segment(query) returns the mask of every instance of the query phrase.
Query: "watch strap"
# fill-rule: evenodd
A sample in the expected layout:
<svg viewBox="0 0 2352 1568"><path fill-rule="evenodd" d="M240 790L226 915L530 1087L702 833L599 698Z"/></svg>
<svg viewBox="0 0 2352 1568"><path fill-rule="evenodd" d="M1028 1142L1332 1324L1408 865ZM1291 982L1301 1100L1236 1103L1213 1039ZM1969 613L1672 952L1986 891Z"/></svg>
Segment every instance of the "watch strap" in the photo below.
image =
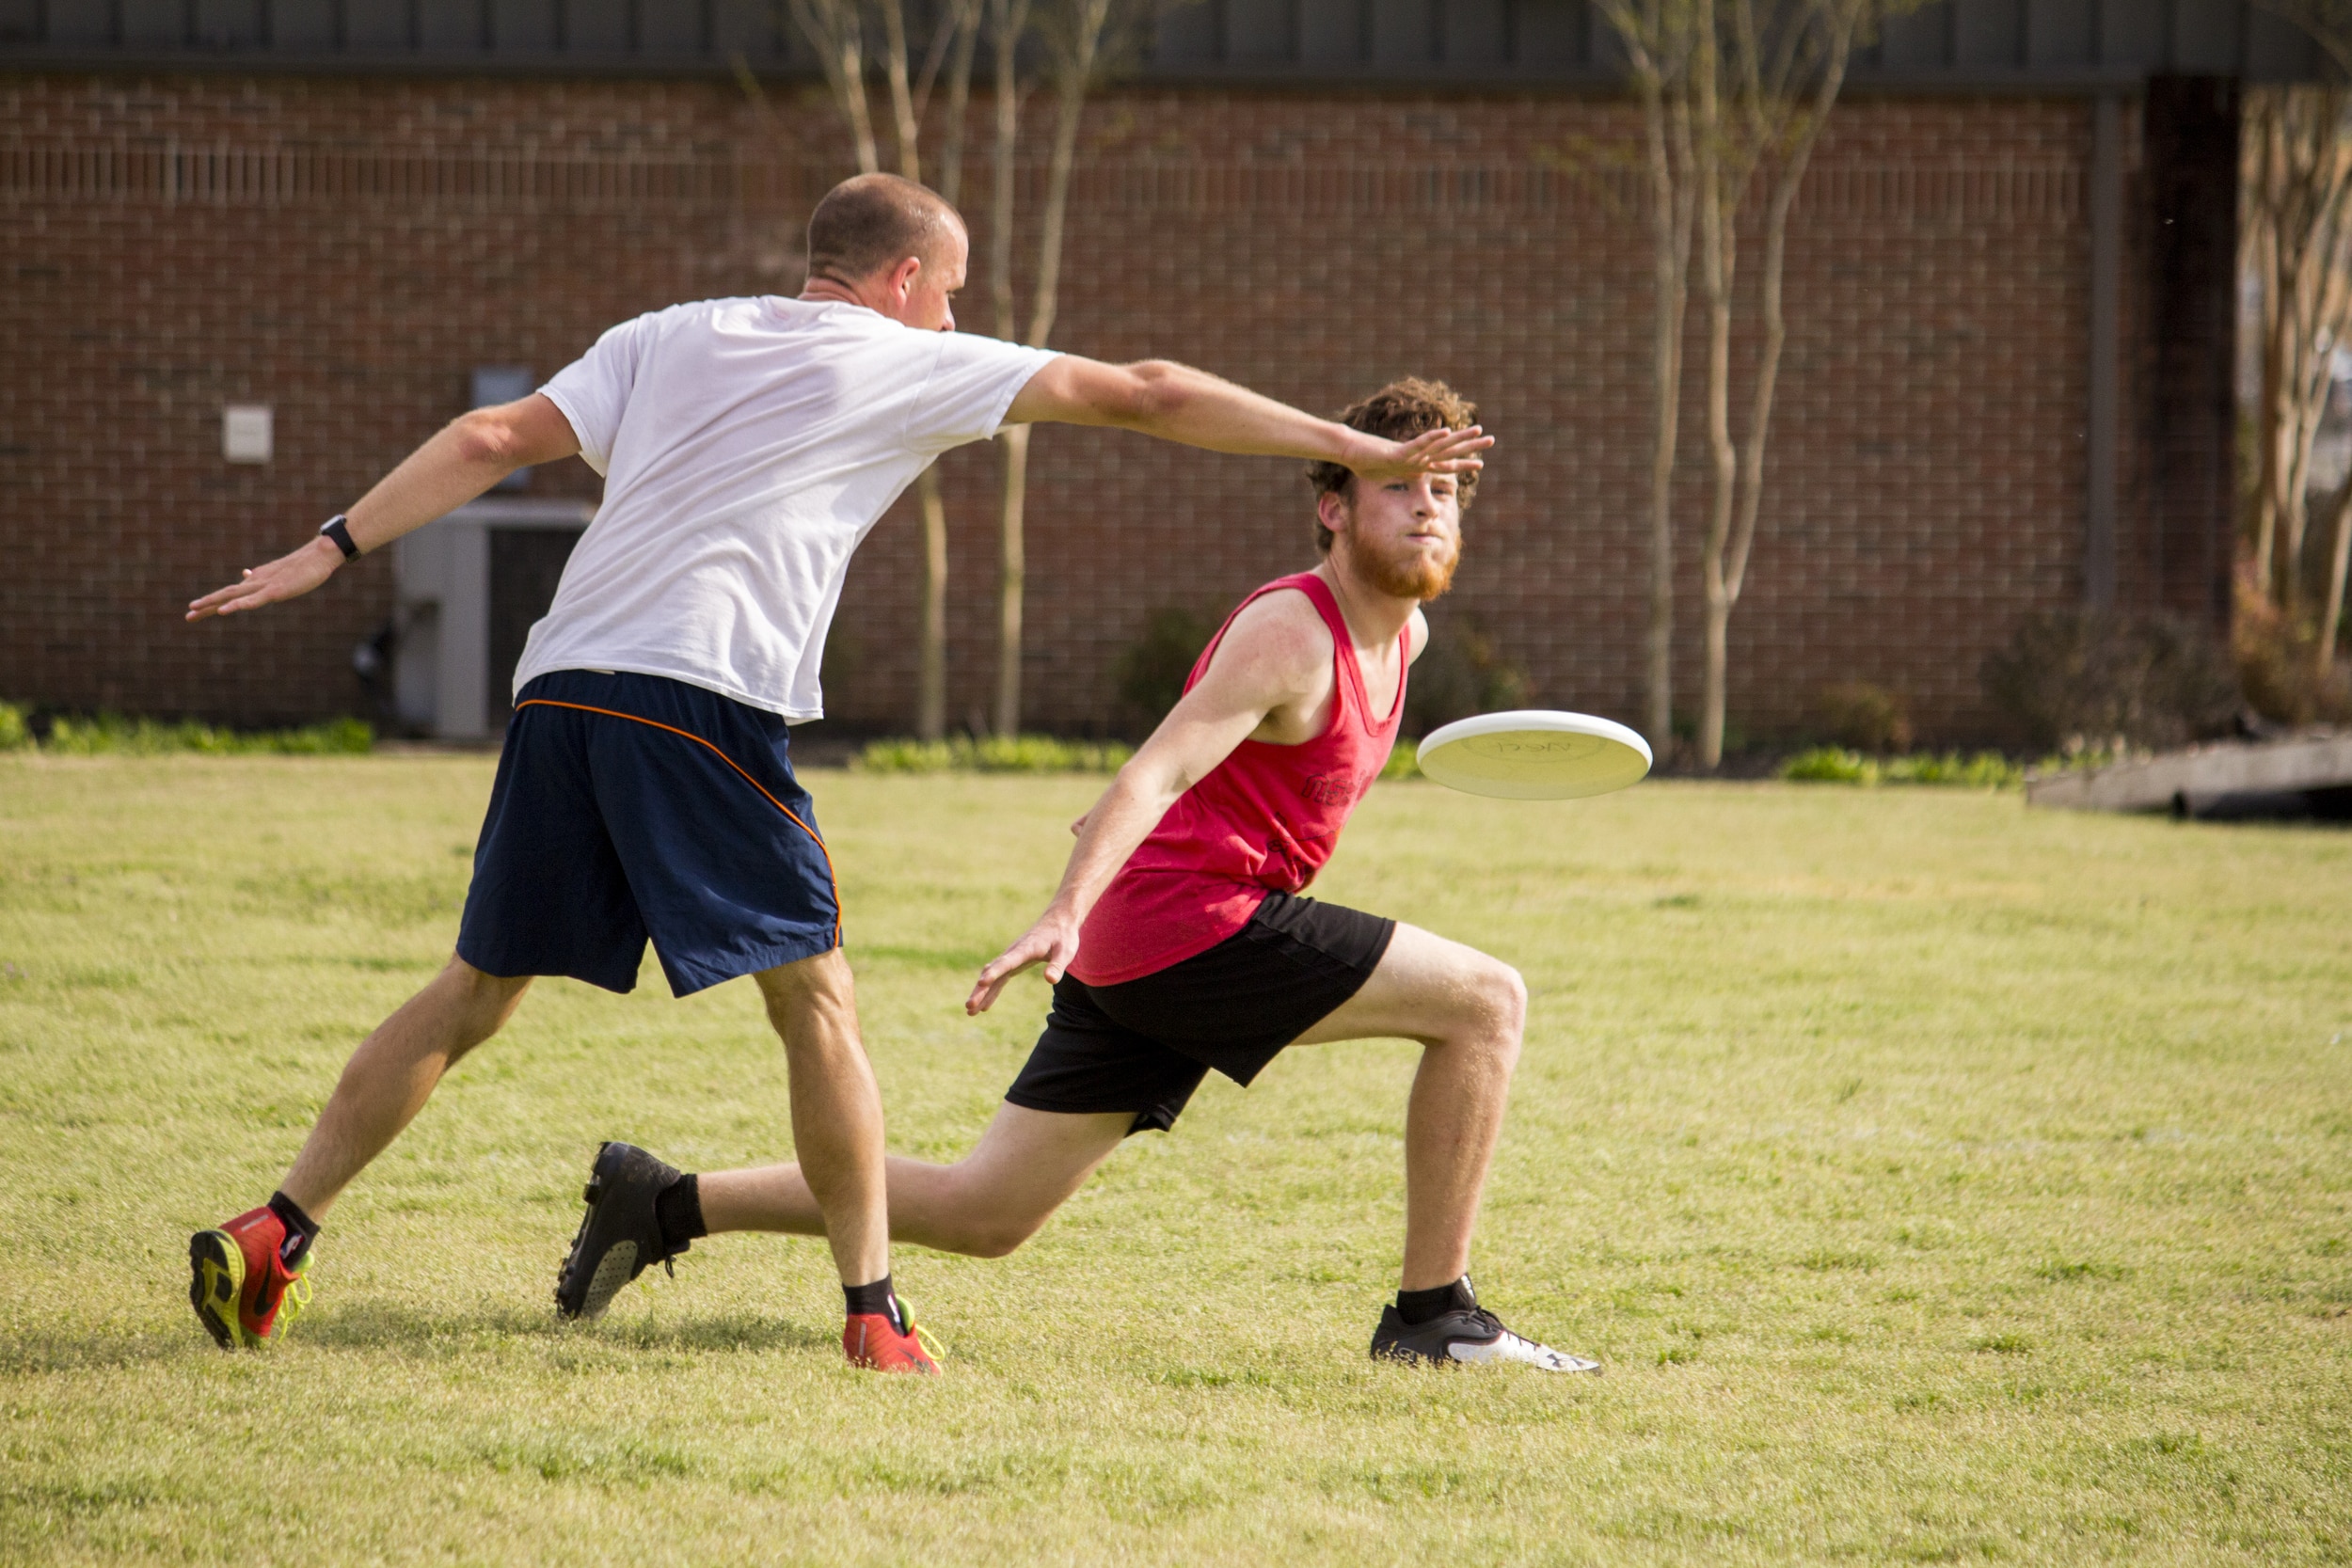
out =
<svg viewBox="0 0 2352 1568"><path fill-rule="evenodd" d="M361 552L348 531L346 515L338 514L319 529L320 534L335 543L346 561L357 558Z"/></svg>

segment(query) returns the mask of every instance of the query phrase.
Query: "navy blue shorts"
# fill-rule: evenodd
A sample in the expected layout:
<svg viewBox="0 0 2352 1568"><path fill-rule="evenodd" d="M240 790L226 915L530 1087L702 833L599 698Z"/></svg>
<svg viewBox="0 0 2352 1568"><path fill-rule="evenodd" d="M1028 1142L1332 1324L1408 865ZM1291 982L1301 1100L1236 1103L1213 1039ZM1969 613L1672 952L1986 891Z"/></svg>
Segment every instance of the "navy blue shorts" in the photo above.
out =
<svg viewBox="0 0 2352 1568"><path fill-rule="evenodd" d="M841 943L838 895L810 801L789 767L787 725L781 717L685 683L644 674L559 671L532 679L518 695L476 854L456 951L466 962L491 975L567 975L622 993L632 990L649 936L675 995L817 955Z"/></svg>

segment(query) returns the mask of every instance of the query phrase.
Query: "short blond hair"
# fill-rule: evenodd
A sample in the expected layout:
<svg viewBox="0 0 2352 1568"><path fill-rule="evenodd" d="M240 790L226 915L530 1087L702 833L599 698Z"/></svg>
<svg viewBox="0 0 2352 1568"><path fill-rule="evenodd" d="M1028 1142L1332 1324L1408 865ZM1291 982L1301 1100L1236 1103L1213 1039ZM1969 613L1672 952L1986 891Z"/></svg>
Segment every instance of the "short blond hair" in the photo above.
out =
<svg viewBox="0 0 2352 1568"><path fill-rule="evenodd" d="M962 220L952 205L924 185L895 175L877 173L853 177L835 185L817 205L807 229L808 276L853 285L912 256L930 263L938 256L945 234L964 231Z"/></svg>

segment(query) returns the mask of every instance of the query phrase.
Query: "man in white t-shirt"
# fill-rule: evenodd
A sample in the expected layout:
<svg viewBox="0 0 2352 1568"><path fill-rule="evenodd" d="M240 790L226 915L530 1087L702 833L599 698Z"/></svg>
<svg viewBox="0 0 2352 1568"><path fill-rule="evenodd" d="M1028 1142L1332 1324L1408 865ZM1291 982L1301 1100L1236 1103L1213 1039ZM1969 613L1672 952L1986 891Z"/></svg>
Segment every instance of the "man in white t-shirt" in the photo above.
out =
<svg viewBox="0 0 2352 1568"><path fill-rule="evenodd" d="M787 1054L794 1142L846 1291L845 1352L857 1364L891 1370L935 1371L889 1285L882 1108L859 1037L831 861L788 760L787 722L821 716L818 657L852 551L894 499L940 453L1017 423L1048 421L1124 427L1207 450L1335 462L1368 477L1474 470L1488 440L1474 429L1392 442L1325 421L1173 362L1114 366L954 332L951 298L964 279L969 239L955 210L920 185L879 174L845 182L820 202L809 224L810 278L800 298L758 297L681 305L617 325L532 398L463 416L414 452L309 545L191 604L188 619L235 614L310 591L348 560L443 515L517 469L578 453L607 477L607 491L516 670L516 703L452 962L359 1046L284 1181L266 1205L191 1237L191 1304L222 1346L262 1348L309 1299L306 1273L320 1219L345 1186L415 1117L448 1067L500 1028L536 974L565 974L626 992L650 939L676 994L753 974ZM596 1317L623 1284L704 1233L695 1181L625 1144L601 1149L556 1300L565 1317Z"/></svg>

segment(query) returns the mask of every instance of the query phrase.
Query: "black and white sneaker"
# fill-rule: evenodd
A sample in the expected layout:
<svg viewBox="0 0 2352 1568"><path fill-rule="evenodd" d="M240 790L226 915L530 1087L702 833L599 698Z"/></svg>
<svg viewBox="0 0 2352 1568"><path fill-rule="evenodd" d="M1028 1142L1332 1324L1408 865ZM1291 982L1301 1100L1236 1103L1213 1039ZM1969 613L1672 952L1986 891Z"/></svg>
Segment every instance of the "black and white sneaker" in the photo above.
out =
<svg viewBox="0 0 2352 1568"><path fill-rule="evenodd" d="M1393 1303L1386 1307L1369 1348L1372 1358L1438 1366L1498 1362L1525 1364L1549 1371L1598 1373L1602 1369L1597 1361L1563 1353L1512 1333L1490 1312L1477 1306L1466 1278L1454 1287L1458 1306L1421 1324L1406 1324Z"/></svg>
<svg viewBox="0 0 2352 1568"><path fill-rule="evenodd" d="M668 1247L657 1212L656 1197L684 1174L642 1148L619 1141L602 1143L582 1196L588 1207L560 1273L554 1294L559 1316L591 1321L599 1317L621 1288L657 1261L666 1265L691 1243Z"/></svg>

